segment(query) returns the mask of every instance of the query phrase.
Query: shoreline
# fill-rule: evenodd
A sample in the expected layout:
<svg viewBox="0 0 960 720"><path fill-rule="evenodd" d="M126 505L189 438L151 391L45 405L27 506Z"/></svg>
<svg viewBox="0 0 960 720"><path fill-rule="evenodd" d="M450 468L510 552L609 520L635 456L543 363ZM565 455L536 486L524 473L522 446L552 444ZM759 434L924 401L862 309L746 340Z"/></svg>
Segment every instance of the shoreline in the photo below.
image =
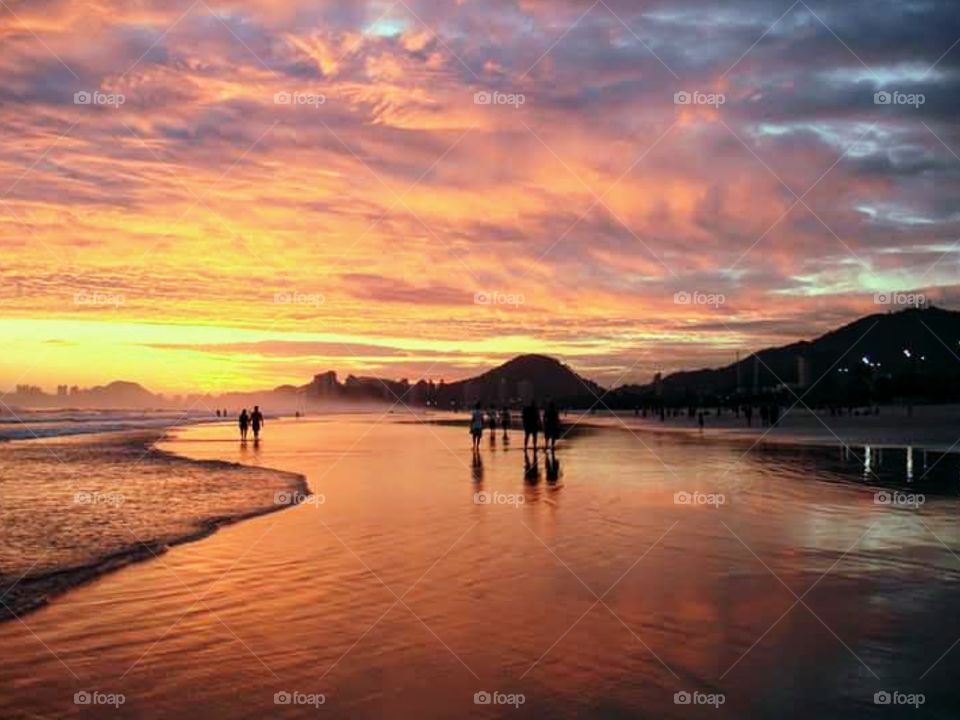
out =
<svg viewBox="0 0 960 720"><path fill-rule="evenodd" d="M678 436L707 441L721 441L741 443L819 446L828 448L859 446L924 449L937 452L960 453L960 404L915 406L912 418L907 416L905 406L882 406L880 415L839 416L794 409L782 415L775 426L762 426L757 416L751 428L746 425L743 416L738 419L731 410L717 418L712 407L701 432L696 418L688 418L685 412L682 416L668 417L662 423L656 415L635 416L632 411L603 411L595 413L572 411L561 417L561 441L575 438L584 431L604 429ZM469 417L462 413L446 413L435 418L427 417L416 421L437 426L469 427ZM510 432L523 437L522 427L515 423ZM489 430L484 427L483 437L487 438Z"/></svg>
<svg viewBox="0 0 960 720"><path fill-rule="evenodd" d="M591 427L611 427L629 431L642 431L699 438L714 441L752 442L756 445L773 444L837 447L863 446L904 448L909 447L944 453L960 452L960 405L915 406L913 418L906 416L906 408L899 406L882 407L880 415L833 416L796 409L783 415L775 426L762 427L756 415L752 428L747 426L742 416L737 419L731 410L719 417L713 414L706 416L703 431L698 426L697 419L685 416L669 417L662 423L657 416L639 417L627 412L607 413L563 418L565 426L573 423Z"/></svg>
<svg viewBox="0 0 960 720"><path fill-rule="evenodd" d="M156 431L142 429L88 433L32 440L17 440L9 442L39 444L56 440L74 440L84 443L96 442L98 435L101 440L115 439L113 446L119 444L145 448L145 455L150 454L162 461L185 463L214 472L260 471L290 478L296 482L287 488L293 501L289 503L264 505L232 514L196 518L192 531L152 538L106 554L89 562L65 566L32 574L32 568L18 577L15 571L10 576L13 582L0 591L0 623L20 618L43 608L67 593L129 566L158 558L174 547L199 541L211 536L221 528L296 506L312 493L304 475L221 460L196 459L156 447L160 442L170 441L174 428Z"/></svg>

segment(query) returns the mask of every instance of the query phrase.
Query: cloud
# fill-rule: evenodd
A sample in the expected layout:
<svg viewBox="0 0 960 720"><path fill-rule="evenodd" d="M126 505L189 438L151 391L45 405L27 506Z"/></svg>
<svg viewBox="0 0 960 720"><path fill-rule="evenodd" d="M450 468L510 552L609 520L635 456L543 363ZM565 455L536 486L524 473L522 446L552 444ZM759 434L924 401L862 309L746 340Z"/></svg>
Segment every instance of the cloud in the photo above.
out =
<svg viewBox="0 0 960 720"><path fill-rule="evenodd" d="M810 334L862 312L873 289L915 278L955 303L957 254L938 252L960 237L960 129L956 121L960 91L960 19L952 2L824 2L787 8L770 0L606 1L511 0L491 5L418 0L410 3L222 0L188 8L161 2L45 0L0 15L0 134L2 279L15 283L0 289L12 314L37 320L100 317L106 337L118 321L290 333L338 330L400 348L445 353L442 367L462 370L515 351L577 352L600 373L632 368L631 356L668 361L683 345L687 359L725 359L732 344L748 349ZM279 382L290 368L286 351L331 354L333 349L294 344L251 348ZM728 298L722 321L671 300L680 289L722 292ZM108 314L66 302L73 288L113 289L128 301ZM524 295L523 308L476 307L472 294L492 290ZM324 303L278 305L275 292L322 293ZM75 103L77 91L123 97L123 104ZM922 103L874 103L878 90L925 98ZM677 92L723 96L722 104L676 103ZM362 342L344 344L368 370L376 354ZM451 356L451 339L473 348L469 359ZM226 348L200 342L192 350L217 354Z"/></svg>

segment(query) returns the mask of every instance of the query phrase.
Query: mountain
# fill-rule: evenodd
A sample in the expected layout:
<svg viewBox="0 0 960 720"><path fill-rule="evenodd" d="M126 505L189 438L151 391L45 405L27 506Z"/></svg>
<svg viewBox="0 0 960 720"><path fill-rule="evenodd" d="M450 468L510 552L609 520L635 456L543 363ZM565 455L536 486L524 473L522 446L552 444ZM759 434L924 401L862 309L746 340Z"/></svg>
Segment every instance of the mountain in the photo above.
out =
<svg viewBox="0 0 960 720"><path fill-rule="evenodd" d="M960 313L931 306L863 317L815 339L762 350L735 363L719 368L678 372L646 385L620 387L614 393L618 405L636 404L659 398L668 403L675 403L785 392L787 387L811 392L807 402L865 401L865 395L876 401L887 401L906 396L917 396L929 399L952 400L960 396Z"/></svg>
<svg viewBox="0 0 960 720"><path fill-rule="evenodd" d="M561 405L580 407L591 406L606 390L595 383L580 376L566 365L545 355L530 354L517 357L476 377L439 387L437 393L438 407L448 407L451 403L471 405L475 402L501 404L537 399L540 403L550 399Z"/></svg>
<svg viewBox="0 0 960 720"><path fill-rule="evenodd" d="M550 399L565 407L586 408L594 406L600 396L609 408L627 408L655 404L727 403L738 399L781 396L790 402L792 393L804 394L806 404L886 402L898 400L960 401L960 313L930 306L867 316L814 339L762 350L724 367L674 373L645 385L625 385L608 392L557 360L541 354L522 355L477 376L448 384L422 380L412 384L405 380L349 376L342 384L333 370L321 373L304 385L282 385L266 391L168 397L154 394L134 382L116 382L87 389L60 387L54 396L34 386L22 385L7 395L7 404L31 407L148 408L176 407L237 409L258 404L275 412L290 412L343 403L345 409L359 402L433 406L444 409L469 406L476 402L499 405Z"/></svg>
<svg viewBox="0 0 960 720"><path fill-rule="evenodd" d="M137 383L124 381L115 381L103 386L97 386L84 390L79 391L78 397L84 405L91 407L116 408L155 406L162 404L162 399L147 390Z"/></svg>
<svg viewBox="0 0 960 720"><path fill-rule="evenodd" d="M543 355L521 355L478 376L447 384L421 380L412 385L406 380L390 380L381 378L349 376L343 384L338 381L335 373L330 371L316 375L311 382L297 389L307 402L325 402L333 400L370 400L411 405L430 405L441 408L472 406L476 401L485 404L515 404L535 399L541 402L551 399L562 405L584 407L591 405L605 391L599 385L580 376L561 362Z"/></svg>

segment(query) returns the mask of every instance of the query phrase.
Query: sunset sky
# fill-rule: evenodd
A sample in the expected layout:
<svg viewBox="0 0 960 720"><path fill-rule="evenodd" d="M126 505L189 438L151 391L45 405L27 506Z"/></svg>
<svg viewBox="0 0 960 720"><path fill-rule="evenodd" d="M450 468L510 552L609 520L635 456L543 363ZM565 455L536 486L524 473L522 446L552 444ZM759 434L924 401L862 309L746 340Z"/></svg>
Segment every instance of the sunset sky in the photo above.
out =
<svg viewBox="0 0 960 720"><path fill-rule="evenodd" d="M19 383L91 385L125 378L159 391L250 389L304 381L323 369L398 377L460 378L526 351L553 354L602 384L648 380L654 371L731 362L735 354L813 336L864 314L891 309L874 301L877 292L920 290L942 307L960 307L960 15L954 2L702 0L382 0L0 0L0 297L3 305L0 389Z"/></svg>

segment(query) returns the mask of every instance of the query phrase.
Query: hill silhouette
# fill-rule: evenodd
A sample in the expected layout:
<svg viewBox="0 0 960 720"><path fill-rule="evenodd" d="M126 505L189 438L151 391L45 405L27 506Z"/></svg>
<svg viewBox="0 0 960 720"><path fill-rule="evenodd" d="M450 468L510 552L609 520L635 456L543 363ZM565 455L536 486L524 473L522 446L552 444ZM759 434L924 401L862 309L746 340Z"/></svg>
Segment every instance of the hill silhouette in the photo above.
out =
<svg viewBox="0 0 960 720"><path fill-rule="evenodd" d="M452 403L471 404L478 401L498 404L536 399L541 402L551 399L559 404L578 407L592 405L605 391L601 386L579 375L568 366L551 357L537 354L519 356L476 377L442 386L438 391L439 407L447 407Z"/></svg>
<svg viewBox="0 0 960 720"><path fill-rule="evenodd" d="M275 412L302 410L335 402L371 402L448 408L469 406L478 401L487 404L516 404L533 399L542 402L549 399L570 408L631 408L639 405L721 403L776 394L807 393L807 404L886 402L901 399L951 402L960 400L960 312L931 307L868 315L812 340L764 349L723 367L677 372L645 385L624 385L609 392L558 360L542 354L521 355L479 375L451 383L348 376L342 384L334 371L321 372L305 385L281 385L271 390L164 397L131 382L116 382L87 389L70 388L68 393L51 395L34 386L18 386L7 401L26 407L87 407L98 408L241 407L259 403Z"/></svg>
<svg viewBox="0 0 960 720"><path fill-rule="evenodd" d="M866 316L812 340L761 350L725 367L673 373L658 383L624 386L616 390L617 404L623 405L660 397L666 402L693 401L697 398L721 398L738 395L745 396L774 392L788 386L810 392L810 398L820 402L828 402L842 395L859 397L869 390L876 399L888 401L907 394L933 399L954 400L959 396L957 381L960 377L960 313L932 306Z"/></svg>

